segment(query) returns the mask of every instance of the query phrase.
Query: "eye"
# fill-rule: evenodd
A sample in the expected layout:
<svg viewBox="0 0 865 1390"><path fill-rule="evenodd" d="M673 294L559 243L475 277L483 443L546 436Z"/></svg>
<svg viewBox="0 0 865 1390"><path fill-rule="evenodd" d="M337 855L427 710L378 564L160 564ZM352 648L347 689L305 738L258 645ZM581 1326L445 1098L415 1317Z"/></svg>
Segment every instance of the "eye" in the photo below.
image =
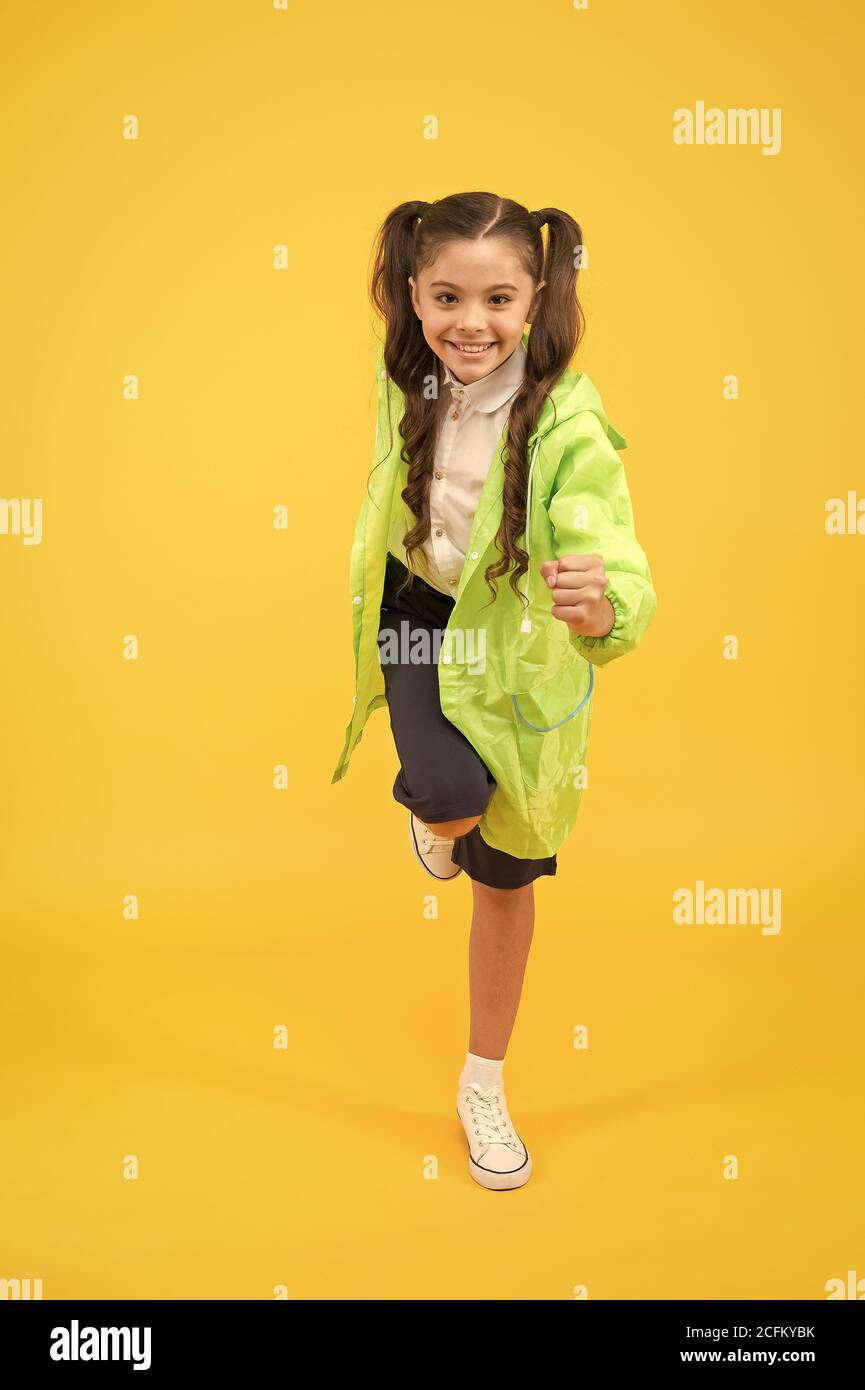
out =
<svg viewBox="0 0 865 1390"><path fill-rule="evenodd" d="M455 300L456 296L450 292L441 292L435 297L438 302ZM492 301L502 301L506 304L511 302L511 296L504 294L497 294L491 297ZM502 303L497 303L494 307L502 307ZM450 307L449 302L445 307Z"/></svg>

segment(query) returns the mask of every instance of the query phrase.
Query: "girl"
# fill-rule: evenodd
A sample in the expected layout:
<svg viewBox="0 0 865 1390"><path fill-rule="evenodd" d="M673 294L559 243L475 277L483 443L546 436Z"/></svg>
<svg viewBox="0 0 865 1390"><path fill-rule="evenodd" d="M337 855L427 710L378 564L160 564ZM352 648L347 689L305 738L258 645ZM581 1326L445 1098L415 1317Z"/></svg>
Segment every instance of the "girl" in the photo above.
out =
<svg viewBox="0 0 865 1390"><path fill-rule="evenodd" d="M594 668L636 647L655 613L656 599L647 559L636 538L627 481L617 451L627 444L607 421L599 394L586 376L570 369L584 326L576 286L583 237L577 222L558 208L531 213L518 203L485 192L398 205L385 219L377 238L370 297L385 322L385 341L378 353L377 461L357 520L350 565L356 683L353 712L333 782L342 778L371 711L386 703L400 764L392 796L408 809L410 845L424 871L441 881L466 873L472 884L469 1048L458 1086L457 1111L468 1141L470 1175L488 1189L521 1187L531 1177L531 1156L511 1121L504 1093L503 1062L516 1016L534 923L533 879L557 873L556 851L577 819L591 715Z"/></svg>

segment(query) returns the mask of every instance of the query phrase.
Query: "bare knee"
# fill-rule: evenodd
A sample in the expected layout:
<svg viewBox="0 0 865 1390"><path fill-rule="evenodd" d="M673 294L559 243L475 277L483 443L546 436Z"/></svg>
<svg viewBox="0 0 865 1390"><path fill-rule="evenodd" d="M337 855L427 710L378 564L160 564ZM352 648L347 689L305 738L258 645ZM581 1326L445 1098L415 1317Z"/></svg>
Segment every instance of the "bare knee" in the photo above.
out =
<svg viewBox="0 0 865 1390"><path fill-rule="evenodd" d="M423 822L434 834L447 838L457 838L470 832L479 822L481 816L441 822Z"/></svg>

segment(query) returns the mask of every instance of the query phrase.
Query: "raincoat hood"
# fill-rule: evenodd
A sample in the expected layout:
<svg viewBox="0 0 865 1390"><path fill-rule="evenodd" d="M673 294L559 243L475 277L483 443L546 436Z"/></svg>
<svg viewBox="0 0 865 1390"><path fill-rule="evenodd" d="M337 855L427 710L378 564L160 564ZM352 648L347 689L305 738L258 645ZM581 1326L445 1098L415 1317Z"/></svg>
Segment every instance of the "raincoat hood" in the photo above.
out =
<svg viewBox="0 0 865 1390"><path fill-rule="evenodd" d="M545 401L530 440L542 439L553 431L587 410L595 414L615 449L622 450L627 447L627 441L608 421L599 392L586 374L566 369L552 388L549 399ZM523 338L523 346L528 346L528 333Z"/></svg>

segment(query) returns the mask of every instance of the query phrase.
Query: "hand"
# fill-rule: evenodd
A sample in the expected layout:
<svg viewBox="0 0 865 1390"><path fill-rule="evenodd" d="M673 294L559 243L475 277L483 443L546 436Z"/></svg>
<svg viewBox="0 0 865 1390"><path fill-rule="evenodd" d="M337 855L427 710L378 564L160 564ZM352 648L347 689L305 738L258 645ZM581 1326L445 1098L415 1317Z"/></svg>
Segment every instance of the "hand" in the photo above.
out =
<svg viewBox="0 0 865 1390"><path fill-rule="evenodd" d="M566 623L570 631L583 636L603 637L608 635L615 622L615 610L605 594L607 580L603 558L596 555L573 555L542 563L539 567L542 577L549 586L553 602L552 615Z"/></svg>

